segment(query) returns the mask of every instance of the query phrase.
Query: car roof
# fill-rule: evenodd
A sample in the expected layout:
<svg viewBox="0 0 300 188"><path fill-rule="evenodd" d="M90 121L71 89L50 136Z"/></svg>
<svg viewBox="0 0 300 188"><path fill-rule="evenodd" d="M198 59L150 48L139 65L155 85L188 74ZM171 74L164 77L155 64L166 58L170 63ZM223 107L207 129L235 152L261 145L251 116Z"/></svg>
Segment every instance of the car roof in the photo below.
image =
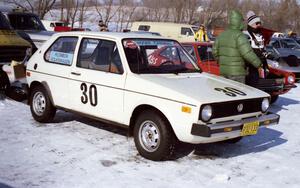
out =
<svg viewBox="0 0 300 188"><path fill-rule="evenodd" d="M187 24L181 23L165 22L159 22L143 21L136 21L132 23L136 24L143 25L143 24L154 25L172 26L176 26L189 27L189 26L193 27L197 27L199 26Z"/></svg>
<svg viewBox="0 0 300 188"><path fill-rule="evenodd" d="M192 45L203 46L214 45L212 43L208 42L183 42L180 44L185 45Z"/></svg>
<svg viewBox="0 0 300 188"><path fill-rule="evenodd" d="M92 37L102 37L114 39L119 40L121 40L125 38L137 38L162 39L168 39L168 38L163 37L155 35L144 34L140 33L134 33L126 32L128 33L116 32L100 32L82 31L76 31L74 32L63 32L57 33L53 36L73 36ZM169 40L173 40L171 39L169 39Z"/></svg>

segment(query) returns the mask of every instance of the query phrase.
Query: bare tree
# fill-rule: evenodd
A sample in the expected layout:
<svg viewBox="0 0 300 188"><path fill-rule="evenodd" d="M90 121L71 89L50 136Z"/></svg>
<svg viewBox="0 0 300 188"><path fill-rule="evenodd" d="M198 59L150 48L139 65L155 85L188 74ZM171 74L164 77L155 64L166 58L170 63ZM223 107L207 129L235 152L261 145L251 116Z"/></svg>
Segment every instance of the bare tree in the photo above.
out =
<svg viewBox="0 0 300 188"><path fill-rule="evenodd" d="M116 1L112 0L95 0L95 8L101 20L107 25L108 25L108 23L120 10L124 5ZM119 5L119 6L116 5L120 4Z"/></svg>
<svg viewBox="0 0 300 188"><path fill-rule="evenodd" d="M118 13L117 22L117 26L116 30L118 31L122 31L125 27L127 29L129 25L130 22L132 22L133 15L135 14L135 11L137 7L137 3L134 2L134 0L120 0L120 2L119 6L121 7Z"/></svg>
<svg viewBox="0 0 300 188"><path fill-rule="evenodd" d="M187 23L191 24L195 24L197 19L197 11L200 5L200 1L198 0L187 0L186 3L186 12L185 10L186 15L186 19Z"/></svg>
<svg viewBox="0 0 300 188"><path fill-rule="evenodd" d="M85 14L88 8L87 3L89 3L88 0L82 0L80 4L79 13L79 20L78 18L79 22L79 27L81 28L83 27L83 23L85 20Z"/></svg>

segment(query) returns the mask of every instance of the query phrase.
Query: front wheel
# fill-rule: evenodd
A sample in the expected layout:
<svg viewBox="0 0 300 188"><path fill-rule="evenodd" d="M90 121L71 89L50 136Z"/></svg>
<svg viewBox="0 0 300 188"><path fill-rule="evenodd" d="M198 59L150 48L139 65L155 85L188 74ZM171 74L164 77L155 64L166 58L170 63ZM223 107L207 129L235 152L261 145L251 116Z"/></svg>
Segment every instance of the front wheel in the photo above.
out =
<svg viewBox="0 0 300 188"><path fill-rule="evenodd" d="M139 115L136 121L134 128L134 139L136 147L141 156L151 160L158 161L170 159L175 149L176 137L174 133L166 119L156 112L151 110L148 110Z"/></svg>
<svg viewBox="0 0 300 188"><path fill-rule="evenodd" d="M56 112L56 108L53 106L47 93L44 87L40 85L41 86L34 87L32 91L31 90L30 101L30 105L31 113L34 119L39 122L44 123L49 122L53 119Z"/></svg>

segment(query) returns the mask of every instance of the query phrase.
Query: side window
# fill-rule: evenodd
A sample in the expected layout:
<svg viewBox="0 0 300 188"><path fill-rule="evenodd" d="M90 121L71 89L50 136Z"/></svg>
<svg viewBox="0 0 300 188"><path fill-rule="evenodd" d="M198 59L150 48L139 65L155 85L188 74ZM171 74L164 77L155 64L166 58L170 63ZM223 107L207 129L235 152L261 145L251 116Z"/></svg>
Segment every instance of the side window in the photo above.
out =
<svg viewBox="0 0 300 188"><path fill-rule="evenodd" d="M150 30L150 26L148 25L140 25L138 28L139 31L149 31Z"/></svg>
<svg viewBox="0 0 300 188"><path fill-rule="evenodd" d="M83 39L82 39L78 55L77 63L77 67L95 70L101 71L121 74L123 73L123 69L122 64L117 46L115 42L106 40L94 39L85 38Z"/></svg>
<svg viewBox="0 0 300 188"><path fill-rule="evenodd" d="M271 45L275 48L280 48L280 45L278 40L273 40L275 41L271 41Z"/></svg>
<svg viewBox="0 0 300 188"><path fill-rule="evenodd" d="M173 61L177 61L181 59L180 58L176 47L166 47L160 54L160 55Z"/></svg>
<svg viewBox="0 0 300 188"><path fill-rule="evenodd" d="M57 39L46 52L44 56L45 60L50 63L54 63L64 65L71 65L73 60L74 53L77 42L77 37L61 37Z"/></svg>
<svg viewBox="0 0 300 188"><path fill-rule="evenodd" d="M194 50L193 46L183 46L186 51L195 59L196 59L195 51Z"/></svg>
<svg viewBox="0 0 300 188"><path fill-rule="evenodd" d="M194 35L191 29L189 28L182 27L181 30L181 35L186 35L188 32L188 36L193 36Z"/></svg>
<svg viewBox="0 0 300 188"><path fill-rule="evenodd" d="M213 56L212 50L212 46L198 46L198 53L200 57L201 61L205 62L206 61L213 61L215 60Z"/></svg>

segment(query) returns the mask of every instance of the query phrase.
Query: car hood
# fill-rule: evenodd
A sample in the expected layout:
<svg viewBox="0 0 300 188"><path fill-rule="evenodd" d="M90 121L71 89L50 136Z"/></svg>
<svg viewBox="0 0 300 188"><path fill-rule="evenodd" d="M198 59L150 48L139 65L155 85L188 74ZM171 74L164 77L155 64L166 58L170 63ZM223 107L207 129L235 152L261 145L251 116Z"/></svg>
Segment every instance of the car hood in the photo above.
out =
<svg viewBox="0 0 300 188"><path fill-rule="evenodd" d="M298 66L289 66L286 62L282 61L281 62L270 60L268 59L267 61L270 66L276 69L283 70L289 72L297 73L300 72L300 65ZM272 66L275 64L277 64L280 66L276 67Z"/></svg>
<svg viewBox="0 0 300 188"><path fill-rule="evenodd" d="M0 46L7 46L24 47L31 47L30 43L25 40L16 34L15 31L9 30L0 30Z"/></svg>
<svg viewBox="0 0 300 188"><path fill-rule="evenodd" d="M214 75L206 73L186 73L177 75L173 74L164 74L156 75L152 74L148 75L144 74L139 75L135 74L131 75L127 77L126 86L125 90L128 90L148 95L155 96L180 102L194 105L198 106L198 104L229 101L238 100L253 98L269 97L269 94L252 87ZM227 95L222 91L216 91L221 89L225 89L227 87L233 88L242 92L247 95L241 95L231 96Z"/></svg>

